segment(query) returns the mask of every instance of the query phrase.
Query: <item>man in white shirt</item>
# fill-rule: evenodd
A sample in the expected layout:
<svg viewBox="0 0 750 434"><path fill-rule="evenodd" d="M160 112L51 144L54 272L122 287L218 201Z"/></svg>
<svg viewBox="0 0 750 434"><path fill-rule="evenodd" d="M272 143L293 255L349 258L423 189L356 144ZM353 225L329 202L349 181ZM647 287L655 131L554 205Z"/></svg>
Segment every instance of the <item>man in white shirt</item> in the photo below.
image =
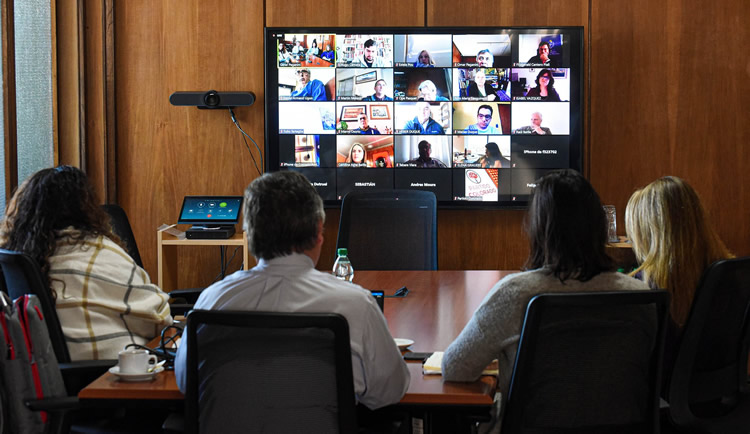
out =
<svg viewBox="0 0 750 434"><path fill-rule="evenodd" d="M385 319L374 298L368 290L315 269L322 248L324 216L323 201L304 175L291 171L268 173L254 180L245 191L244 224L251 252L258 260L258 265L250 270L237 272L205 289L195 305L194 309L337 313L345 317L349 325L354 391L358 401L369 408L374 409L399 402L407 390L410 378L408 369L387 327ZM178 387L185 392L187 344L183 339L176 357L175 370Z"/></svg>

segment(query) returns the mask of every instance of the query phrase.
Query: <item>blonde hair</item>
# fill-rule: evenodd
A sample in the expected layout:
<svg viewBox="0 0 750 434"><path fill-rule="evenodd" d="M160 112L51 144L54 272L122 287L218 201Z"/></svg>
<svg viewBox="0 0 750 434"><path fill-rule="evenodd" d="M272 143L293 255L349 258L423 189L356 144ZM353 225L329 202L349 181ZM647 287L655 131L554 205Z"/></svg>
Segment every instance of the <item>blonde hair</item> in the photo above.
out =
<svg viewBox="0 0 750 434"><path fill-rule="evenodd" d="M631 241L636 258L640 264L630 275L641 273L644 280L653 286L668 290L671 295L671 314L674 321L680 326L684 325L691 308L694 293L705 268L715 261L733 257L717 234L709 224L707 215L695 190L679 177L666 176L633 193L628 202L625 214L626 232Z"/></svg>

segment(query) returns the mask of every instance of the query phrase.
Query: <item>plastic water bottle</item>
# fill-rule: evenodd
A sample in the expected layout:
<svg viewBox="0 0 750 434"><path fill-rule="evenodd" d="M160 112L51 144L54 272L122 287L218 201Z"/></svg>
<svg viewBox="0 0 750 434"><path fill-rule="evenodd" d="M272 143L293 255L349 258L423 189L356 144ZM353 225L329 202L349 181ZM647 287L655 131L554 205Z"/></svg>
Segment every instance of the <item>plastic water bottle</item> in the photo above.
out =
<svg viewBox="0 0 750 434"><path fill-rule="evenodd" d="M333 274L339 279L343 280L352 281L354 276L354 270L348 257L348 252L346 248L339 248L337 252L338 256L334 264L333 269Z"/></svg>

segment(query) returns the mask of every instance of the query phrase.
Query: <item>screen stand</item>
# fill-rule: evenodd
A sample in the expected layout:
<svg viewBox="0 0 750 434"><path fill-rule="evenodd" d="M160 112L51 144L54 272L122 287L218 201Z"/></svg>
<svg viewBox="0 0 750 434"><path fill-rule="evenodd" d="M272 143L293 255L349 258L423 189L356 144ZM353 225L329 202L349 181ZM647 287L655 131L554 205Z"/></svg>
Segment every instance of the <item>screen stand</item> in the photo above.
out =
<svg viewBox="0 0 750 434"><path fill-rule="evenodd" d="M186 238L191 239L230 239L235 233L235 225L220 225L216 226L210 225L194 225L186 231Z"/></svg>

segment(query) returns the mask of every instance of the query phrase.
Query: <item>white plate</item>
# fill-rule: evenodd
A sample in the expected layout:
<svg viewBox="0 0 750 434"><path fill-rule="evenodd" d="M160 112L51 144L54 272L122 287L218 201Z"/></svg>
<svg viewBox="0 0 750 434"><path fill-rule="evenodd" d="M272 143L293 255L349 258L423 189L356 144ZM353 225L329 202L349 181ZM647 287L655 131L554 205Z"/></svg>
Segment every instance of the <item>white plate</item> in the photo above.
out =
<svg viewBox="0 0 750 434"><path fill-rule="evenodd" d="M394 340L400 350L404 350L408 347L415 343L413 342L415 341L408 339L398 338L394 338Z"/></svg>
<svg viewBox="0 0 750 434"><path fill-rule="evenodd" d="M134 374L128 373L121 373L119 370L119 366L114 366L109 369L110 373L118 377L122 381L128 382L151 381L156 375L164 370L163 366L156 367L154 371L146 373L138 373Z"/></svg>

